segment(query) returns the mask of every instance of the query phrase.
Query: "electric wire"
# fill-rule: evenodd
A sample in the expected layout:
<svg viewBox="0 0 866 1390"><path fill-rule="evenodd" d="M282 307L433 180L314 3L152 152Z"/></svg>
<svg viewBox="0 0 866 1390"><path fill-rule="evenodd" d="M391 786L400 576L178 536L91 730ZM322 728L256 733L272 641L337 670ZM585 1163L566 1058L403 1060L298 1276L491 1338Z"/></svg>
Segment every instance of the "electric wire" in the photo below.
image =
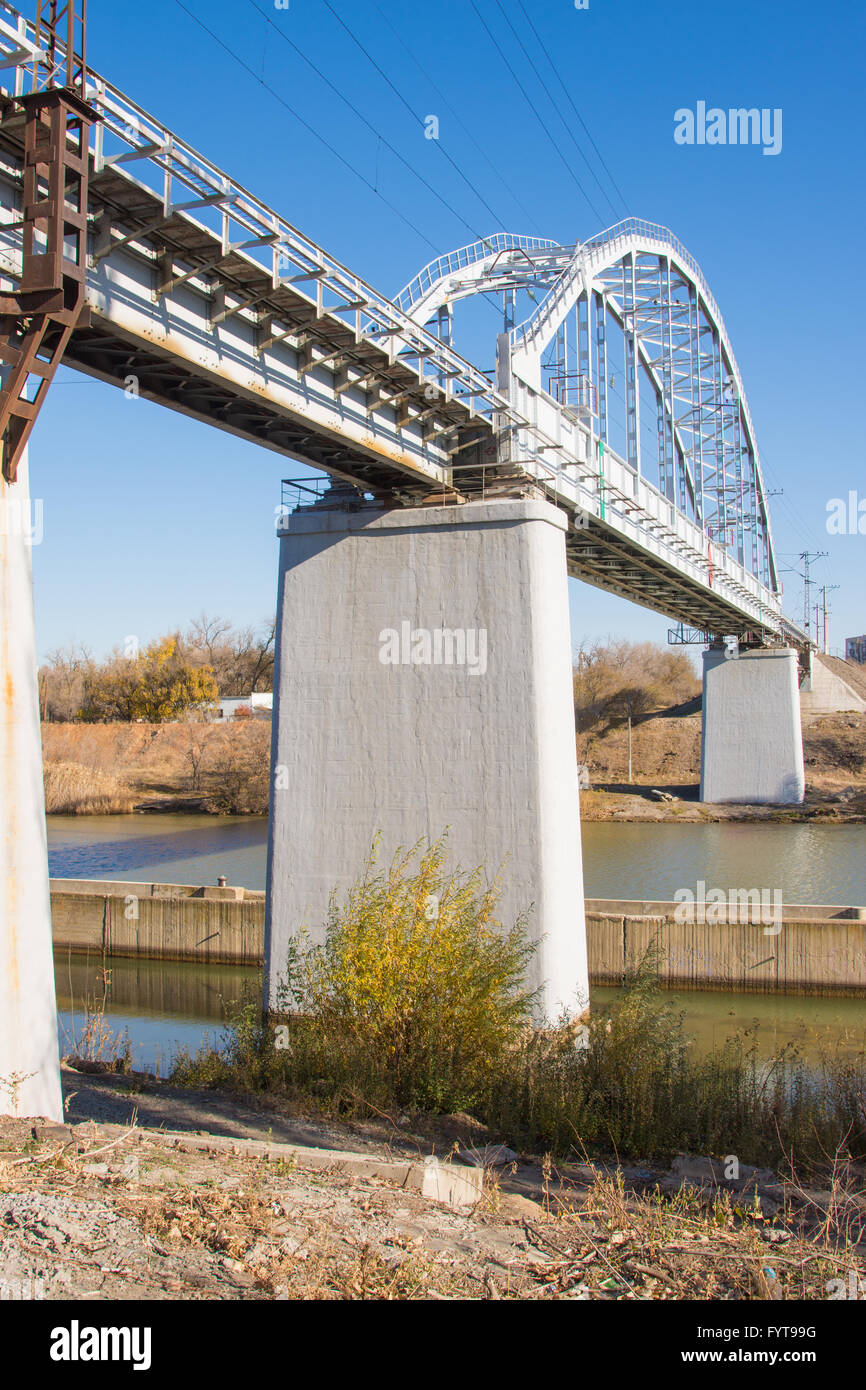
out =
<svg viewBox="0 0 866 1390"><path fill-rule="evenodd" d="M395 204L389 199L279 93L266 80L261 77L203 21L180 0L174 0L179 8L191 19L226 53L301 124L346 168L392 211L406 226L435 252L439 250L436 244Z"/></svg>
<svg viewBox="0 0 866 1390"><path fill-rule="evenodd" d="M558 70L523 3L523 0L517 0L520 9L523 13L530 27L573 111L591 144L620 201L623 213L627 213L628 205L627 200L615 180L599 149L560 75Z"/></svg>
<svg viewBox="0 0 866 1390"><path fill-rule="evenodd" d="M497 177L523 214L539 233L543 235L535 219L500 170L494 163L449 101L441 89L420 61L415 53L403 39L391 20L378 3L373 0L374 8L391 31L403 49L430 85L447 110L453 117L476 149Z"/></svg>
<svg viewBox="0 0 866 1390"><path fill-rule="evenodd" d="M546 136L551 142L552 147L600 224L604 219L578 178L571 165L552 137L514 68L492 32L474 0L470 0L470 4L477 18L510 74L536 120Z"/></svg>
<svg viewBox="0 0 866 1390"><path fill-rule="evenodd" d="M362 42L334 8L328 0L321 0L324 5L382 78L389 88L414 119L423 127L425 123L424 118L419 116L407 99ZM475 185L438 139L435 143L440 152L493 218L495 223L504 228L505 224ZM477 233L473 233L479 241L484 239ZM464 220L464 225L470 225ZM254 0L249 1L254 4Z"/></svg>
<svg viewBox="0 0 866 1390"><path fill-rule="evenodd" d="M616 217L620 217L616 206L600 182L564 117L560 108L508 15L499 0L493 0L514 37L560 121L565 131L587 168L602 195L606 200Z"/></svg>

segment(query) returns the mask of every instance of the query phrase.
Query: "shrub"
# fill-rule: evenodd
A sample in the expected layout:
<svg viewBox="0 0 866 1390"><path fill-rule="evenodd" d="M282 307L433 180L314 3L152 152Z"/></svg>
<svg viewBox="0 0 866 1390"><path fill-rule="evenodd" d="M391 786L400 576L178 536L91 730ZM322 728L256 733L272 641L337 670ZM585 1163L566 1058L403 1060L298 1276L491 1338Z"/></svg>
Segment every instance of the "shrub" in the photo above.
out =
<svg viewBox="0 0 866 1390"><path fill-rule="evenodd" d="M377 870L375 845L362 875L342 906L333 898L323 942L316 944L305 934L294 941L278 1005L287 1022L290 1048L281 1053L258 1028L248 1000L233 1021L228 1052L229 1070L239 1071L247 1083L307 1089L342 1106L372 1104L450 1111L479 1104L496 1071L526 1029L534 997L523 983L532 952L523 919L504 929L494 915L500 892L498 883L484 887L482 869L469 873L447 871L445 839L397 854L387 871ZM209 1075L225 1074L212 1060Z"/></svg>
<svg viewBox="0 0 866 1390"><path fill-rule="evenodd" d="M866 1150L866 1055L828 1051L817 1068L806 1064L790 1044L769 1062L760 1054L756 1034L749 1029L707 1056L696 1055L675 1004L660 982L661 943L654 942L613 1003L592 1012L589 1022L535 1030L527 1026L533 998L523 982L533 954L522 920L505 930L494 917L499 885L484 889L480 869L469 875L446 872L444 839L398 856L386 873L377 871L374 853L343 906L333 901L322 945L296 940L282 992L288 1049L279 1048L274 1020L263 1018L259 1001L247 997L231 1019L224 1048L177 1058L172 1079L183 1084L238 1087L287 1094L333 1113L369 1113L397 1107L432 1112L468 1110L514 1148L560 1156L598 1152L647 1158L684 1150L704 1154L736 1154L746 1164L820 1164L836 1154L861 1160Z"/></svg>
<svg viewBox="0 0 866 1390"><path fill-rule="evenodd" d="M209 808L222 813L239 814L264 814L268 812L269 792L270 743L270 723L251 720L241 724L242 739L232 738L221 741L214 755L206 760L207 779L211 789L208 794Z"/></svg>
<svg viewBox="0 0 866 1390"><path fill-rule="evenodd" d="M532 999L523 982L534 948L529 944L523 919L504 930L494 915L500 886L482 887L482 869L469 874L447 872L444 836L421 852L420 843L407 853L398 853L387 872L376 872L376 847L342 908L333 900L323 945L309 945L302 939L294 950L283 992L284 1000L301 1013L300 1026L322 1041L329 1058L369 1074L395 1103L434 1109L462 1109L479 1101L493 1072L527 1024Z"/></svg>
<svg viewBox="0 0 866 1390"><path fill-rule="evenodd" d="M791 1043L769 1062L758 1051L757 1028L740 1033L706 1056L695 1055L680 1014L661 984L658 969L664 950L657 940L627 979L621 995L604 1009L594 1010L580 1047L575 1049L566 1029L526 1037L487 1093L483 1119L507 1142L561 1155L590 1150L645 1157L685 1150L705 1154L736 1153L745 1163L818 1162L838 1150L860 1158L866 1150L866 1055L846 1055L841 1048L824 1054L818 1068L808 1067Z"/></svg>

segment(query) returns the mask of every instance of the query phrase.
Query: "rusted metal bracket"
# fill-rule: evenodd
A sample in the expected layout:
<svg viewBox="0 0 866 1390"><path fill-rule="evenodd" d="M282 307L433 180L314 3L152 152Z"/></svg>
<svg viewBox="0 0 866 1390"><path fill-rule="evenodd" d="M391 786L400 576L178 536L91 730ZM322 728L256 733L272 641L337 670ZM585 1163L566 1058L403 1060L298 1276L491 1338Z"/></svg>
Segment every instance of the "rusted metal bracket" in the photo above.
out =
<svg viewBox="0 0 866 1390"><path fill-rule="evenodd" d="M0 296L0 431L3 477L10 483L17 479L18 464L45 396L85 304L85 283L87 256L88 168L88 135L95 113L71 88L52 88L19 98L26 116L23 184L22 275L16 292Z"/></svg>
<svg viewBox="0 0 866 1390"><path fill-rule="evenodd" d="M87 69L86 57L87 0L38 0L36 27L38 51L32 68L32 92L17 99L25 114L22 204L22 273L16 291L0 295L0 443L3 478L14 483L24 448L74 328L86 318L85 287L87 248L89 129L97 115L86 101Z"/></svg>

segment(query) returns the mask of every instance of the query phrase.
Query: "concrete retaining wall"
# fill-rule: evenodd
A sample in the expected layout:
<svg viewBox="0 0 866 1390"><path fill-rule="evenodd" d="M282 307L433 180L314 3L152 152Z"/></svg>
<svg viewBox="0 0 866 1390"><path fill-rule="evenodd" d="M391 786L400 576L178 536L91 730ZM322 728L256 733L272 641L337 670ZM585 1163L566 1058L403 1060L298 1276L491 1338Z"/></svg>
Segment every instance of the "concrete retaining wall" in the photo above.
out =
<svg viewBox="0 0 866 1390"><path fill-rule="evenodd" d="M866 713L866 701L845 681L824 663L817 654L812 654L811 671L800 687L801 710L803 714L821 715L843 712Z"/></svg>
<svg viewBox="0 0 866 1390"><path fill-rule="evenodd" d="M866 996L866 925L864 909L836 906L786 906L778 934L758 923L682 923L673 919L674 903L621 900L586 900L590 979L597 984L620 984L657 934L668 956L662 974L671 988ZM51 897L55 948L125 957L261 965L264 945L264 894L240 888L201 889L185 885L157 885L128 882L53 880Z"/></svg>
<svg viewBox="0 0 866 1390"><path fill-rule="evenodd" d="M205 890L208 895L196 896L200 891L179 886L127 883L90 885L89 891L69 891L65 881L53 881L51 895L54 948L76 951L96 951L115 956L142 956L155 959L256 965L262 962L264 937L264 893L246 894L243 889ZM159 894L149 891L160 886Z"/></svg>
<svg viewBox="0 0 866 1390"><path fill-rule="evenodd" d="M866 923L853 919L781 921L779 933L770 935L762 925L750 923L680 923L664 917L605 915L587 912L587 933L590 979L595 984L621 984L626 970L637 965L653 939L658 937L665 954L661 972L665 984L672 988L866 997Z"/></svg>

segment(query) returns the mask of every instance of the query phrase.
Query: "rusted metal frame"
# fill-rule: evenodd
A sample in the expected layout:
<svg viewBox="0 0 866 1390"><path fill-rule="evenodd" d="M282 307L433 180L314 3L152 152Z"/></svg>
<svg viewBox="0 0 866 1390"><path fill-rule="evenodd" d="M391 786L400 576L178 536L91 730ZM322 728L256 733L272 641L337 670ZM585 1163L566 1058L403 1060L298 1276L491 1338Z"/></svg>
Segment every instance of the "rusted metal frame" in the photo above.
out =
<svg viewBox="0 0 866 1390"><path fill-rule="evenodd" d="M87 0L39 0L35 25L35 38L37 46L41 51L38 58L34 58L32 74L33 92L40 89L40 68L48 68L46 88L65 86L83 95L86 90L86 75ZM57 82L57 77L65 65L64 82Z"/></svg>
<svg viewBox="0 0 866 1390"><path fill-rule="evenodd" d="M2 473L8 482L16 481L19 463L43 401L84 306L87 256L88 136L94 113L71 89L53 89L20 99L25 112L23 188L22 273L17 292L3 298L0 316L0 341L7 370L0 391L0 436L2 440ZM28 381L39 379L31 399L27 397ZM70 235L74 241L74 256L64 254Z"/></svg>

